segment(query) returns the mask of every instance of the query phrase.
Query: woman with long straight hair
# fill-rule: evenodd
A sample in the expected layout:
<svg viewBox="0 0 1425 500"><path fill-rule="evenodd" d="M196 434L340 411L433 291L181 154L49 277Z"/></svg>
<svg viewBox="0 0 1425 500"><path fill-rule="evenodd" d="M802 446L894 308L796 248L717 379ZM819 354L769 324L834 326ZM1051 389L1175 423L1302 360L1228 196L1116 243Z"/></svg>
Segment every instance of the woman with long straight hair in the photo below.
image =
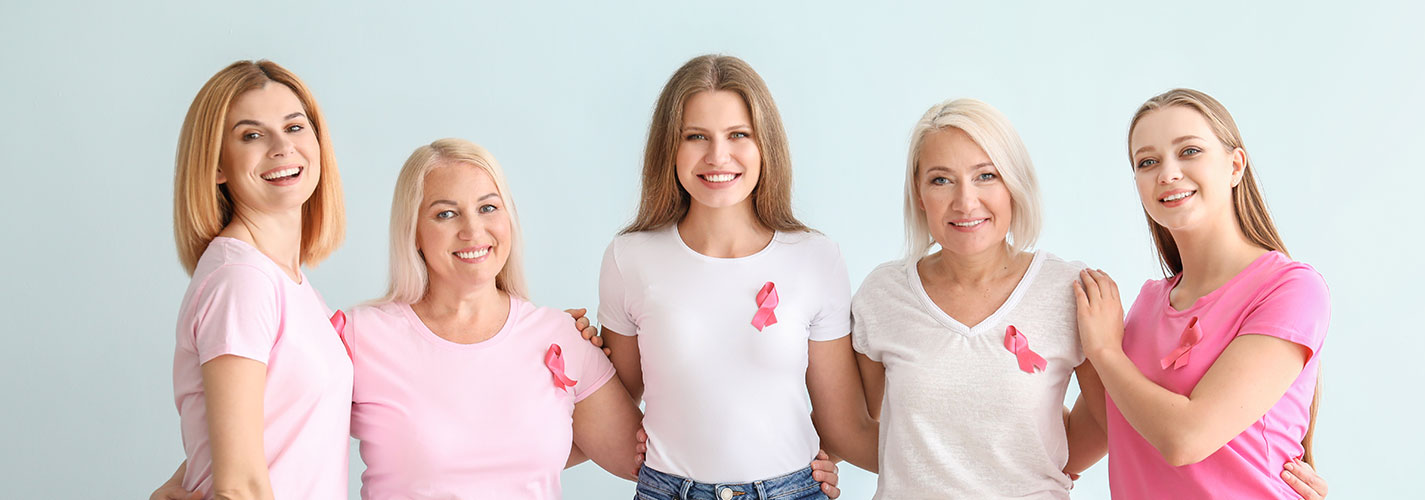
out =
<svg viewBox="0 0 1425 500"><path fill-rule="evenodd" d="M850 290L845 264L836 244L803 224L791 213L791 158L781 119L765 83L747 63L734 57L709 55L693 58L676 71L664 87L653 113L643 165L642 196L636 219L608 246L601 269L599 319L618 375L631 394L646 401L647 459L639 475L638 498L824 498L835 489L819 485L810 466L823 447L856 463L874 462L876 428L865 409L850 340Z"/></svg>
<svg viewBox="0 0 1425 500"><path fill-rule="evenodd" d="M1323 277L1308 265L1291 259L1271 219L1235 121L1220 102L1196 90L1175 89L1147 100L1134 115L1129 127L1129 153L1139 196L1167 278L1146 281L1125 319L1115 282L1100 270L1084 270L1073 283L1082 345L1106 391L1110 486L1116 498L1298 498L1294 471L1309 472L1321 352L1329 320L1330 296Z"/></svg>

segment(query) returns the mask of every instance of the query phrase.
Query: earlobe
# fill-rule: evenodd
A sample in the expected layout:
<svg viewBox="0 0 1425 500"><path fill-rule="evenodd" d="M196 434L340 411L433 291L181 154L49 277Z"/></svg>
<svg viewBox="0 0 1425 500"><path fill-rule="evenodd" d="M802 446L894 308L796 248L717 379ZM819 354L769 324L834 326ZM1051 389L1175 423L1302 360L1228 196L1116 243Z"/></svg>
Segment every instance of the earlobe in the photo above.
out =
<svg viewBox="0 0 1425 500"><path fill-rule="evenodd" d="M220 185L226 183L226 178L221 168L217 168L216 183Z"/></svg>
<svg viewBox="0 0 1425 500"><path fill-rule="evenodd" d="M1247 161L1245 152L1242 148L1237 148L1233 151L1232 166L1232 182L1231 186L1235 188L1239 185L1244 175Z"/></svg>

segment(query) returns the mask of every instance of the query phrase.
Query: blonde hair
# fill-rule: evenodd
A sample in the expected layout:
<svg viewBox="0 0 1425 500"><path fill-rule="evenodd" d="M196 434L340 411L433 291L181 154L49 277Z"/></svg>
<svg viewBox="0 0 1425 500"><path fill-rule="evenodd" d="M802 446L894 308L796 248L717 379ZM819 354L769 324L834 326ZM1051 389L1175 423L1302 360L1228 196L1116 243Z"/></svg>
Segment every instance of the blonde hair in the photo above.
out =
<svg viewBox="0 0 1425 500"><path fill-rule="evenodd" d="M301 103L319 144L320 171L317 186L302 208L302 224L299 256L302 265L315 266L339 246L344 236L344 208L340 178L328 130L322 113L312 93L296 75L274 62L261 60L234 62L210 78L197 94L189 108L180 132L175 164L174 197L174 235L181 264L189 275L193 273L198 261L210 243L233 219L235 204L227 187L216 183L227 117L231 103L239 95L275 82L290 88Z"/></svg>
<svg viewBox="0 0 1425 500"><path fill-rule="evenodd" d="M472 142L455 138L445 138L417 148L410 156L399 173L392 202L390 228L390 279L387 294L375 303L395 302L408 304L418 302L427 293L429 282L428 271L424 260L417 247L417 226L424 194L425 176L435 169L460 164L476 167L490 175L503 202L511 223L511 233L508 257L503 267L496 277L496 287L509 294L527 300L528 294L523 268L522 238L516 206L499 163L488 150Z"/></svg>
<svg viewBox="0 0 1425 500"><path fill-rule="evenodd" d="M1131 120L1128 132L1130 169L1133 163L1131 136L1141 118L1153 111L1174 106L1182 106L1196 111L1205 118L1217 139L1229 150L1242 149L1244 157L1243 174L1238 184L1232 188L1233 208L1239 229L1250 242L1264 249L1277 251L1290 256L1274 224L1253 172L1242 138L1233 118L1223 104L1207 94L1193 89L1177 88L1152 97L1139 107ZM1165 276L1173 276L1183 272L1182 256L1170 232L1152 219L1145 207L1144 212ZM1318 364L1317 386L1309 408L1310 422L1302 442L1304 449L1303 461L1314 465L1312 445L1322 386Z"/></svg>
<svg viewBox="0 0 1425 500"><path fill-rule="evenodd" d="M662 89L652 117L644 158L640 206L635 219L622 233L657 230L678 222L686 215L690 204L690 195L677 179L676 157L682 137L683 114L686 101L699 92L725 90L737 93L748 107L754 139L761 157L760 177L750 196L757 221L768 228L779 231L810 231L794 216L791 203L792 172L789 145L778 110L764 81L745 61L732 56L704 55L691 59L676 71Z"/></svg>
<svg viewBox="0 0 1425 500"><path fill-rule="evenodd" d="M930 133L948 128L956 128L966 133L985 153L998 171L1010 194L1012 214L1009 236L1016 250L1024 251L1032 247L1040 233L1042 222L1041 205L1037 176L1028 152L1021 139L1007 118L995 108L979 100L962 98L942 102L931 107L915 125L912 132L907 163L904 208L907 250L906 258L917 259L927 254L935 243L924 210L919 202L918 161L925 139Z"/></svg>

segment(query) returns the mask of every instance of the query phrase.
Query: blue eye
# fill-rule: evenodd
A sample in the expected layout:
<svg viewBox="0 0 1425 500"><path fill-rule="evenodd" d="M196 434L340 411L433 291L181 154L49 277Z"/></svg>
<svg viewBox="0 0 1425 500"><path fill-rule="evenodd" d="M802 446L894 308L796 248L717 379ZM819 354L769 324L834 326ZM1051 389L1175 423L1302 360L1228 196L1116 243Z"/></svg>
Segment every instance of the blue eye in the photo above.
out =
<svg viewBox="0 0 1425 500"><path fill-rule="evenodd" d="M453 210L444 210L435 214L435 218L440 220L444 220L453 218L458 214Z"/></svg>
<svg viewBox="0 0 1425 500"><path fill-rule="evenodd" d="M950 183L949 179L939 176L937 176L930 179L930 184L935 185L945 185Z"/></svg>
<svg viewBox="0 0 1425 500"><path fill-rule="evenodd" d="M1144 169L1152 166L1158 163L1155 159L1148 158L1141 161L1137 163L1136 168L1140 169Z"/></svg>
<svg viewBox="0 0 1425 500"><path fill-rule="evenodd" d="M747 132L742 132L733 132L730 137L736 139L739 138L750 138L751 134Z"/></svg>
<svg viewBox="0 0 1425 500"><path fill-rule="evenodd" d="M479 207L479 212L483 214L492 213L498 210L498 207L491 204L487 204Z"/></svg>
<svg viewBox="0 0 1425 500"><path fill-rule="evenodd" d="M261 134L257 132L247 132L242 135L241 138L244 141L250 141L255 140L261 137Z"/></svg>
<svg viewBox="0 0 1425 500"><path fill-rule="evenodd" d="M1181 154L1184 156L1194 155L1202 152L1199 148L1190 146L1184 149Z"/></svg>
<svg viewBox="0 0 1425 500"><path fill-rule="evenodd" d="M694 140L703 140L707 137L702 134L694 134L689 134L685 136L685 140L693 141Z"/></svg>
<svg viewBox="0 0 1425 500"><path fill-rule="evenodd" d="M997 175L993 173L986 172L981 174L977 176L977 180L984 181L990 181L996 179Z"/></svg>
<svg viewBox="0 0 1425 500"><path fill-rule="evenodd" d="M304 125L292 124L294 125L289 125L286 129L287 132L292 133L299 132L305 129Z"/></svg>

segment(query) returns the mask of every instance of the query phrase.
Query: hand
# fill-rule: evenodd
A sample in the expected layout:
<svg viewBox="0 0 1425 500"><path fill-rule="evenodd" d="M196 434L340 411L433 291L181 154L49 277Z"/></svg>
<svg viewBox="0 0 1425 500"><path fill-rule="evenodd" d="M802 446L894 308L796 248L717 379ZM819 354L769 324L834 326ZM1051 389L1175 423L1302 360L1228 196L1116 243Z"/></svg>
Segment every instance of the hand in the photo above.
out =
<svg viewBox="0 0 1425 500"><path fill-rule="evenodd" d="M590 320L586 316L587 311L582 307L577 309L567 309L563 311L569 314L576 322L576 327L580 332L581 336L595 346L601 348L606 356L611 354L611 350L603 345L603 340L598 334L598 329L592 325Z"/></svg>
<svg viewBox="0 0 1425 500"><path fill-rule="evenodd" d="M648 438L646 432L640 427L636 433L635 458L635 465L633 475L637 477L645 460L645 455L647 451L647 445L646 445Z"/></svg>
<svg viewBox="0 0 1425 500"><path fill-rule="evenodd" d="M1124 322L1123 308L1116 284L1107 274L1100 270L1085 269L1080 272L1080 279L1072 283L1077 305L1077 318L1081 344L1086 355L1105 349L1122 349Z"/></svg>
<svg viewBox="0 0 1425 500"><path fill-rule="evenodd" d="M815 460L811 464L813 478L821 483L821 489L829 498L834 499L839 497L840 491L837 486L839 478L837 473L838 469L836 465L824 450L819 450Z"/></svg>
<svg viewBox="0 0 1425 500"><path fill-rule="evenodd" d="M1324 478L1320 477L1312 467L1299 459L1293 459L1284 465L1284 469L1280 477L1304 500L1320 500L1326 498L1328 486Z"/></svg>
<svg viewBox="0 0 1425 500"><path fill-rule="evenodd" d="M151 494L150 500L202 500L203 496L200 492L189 492L183 488L180 484L170 482L165 484Z"/></svg>

